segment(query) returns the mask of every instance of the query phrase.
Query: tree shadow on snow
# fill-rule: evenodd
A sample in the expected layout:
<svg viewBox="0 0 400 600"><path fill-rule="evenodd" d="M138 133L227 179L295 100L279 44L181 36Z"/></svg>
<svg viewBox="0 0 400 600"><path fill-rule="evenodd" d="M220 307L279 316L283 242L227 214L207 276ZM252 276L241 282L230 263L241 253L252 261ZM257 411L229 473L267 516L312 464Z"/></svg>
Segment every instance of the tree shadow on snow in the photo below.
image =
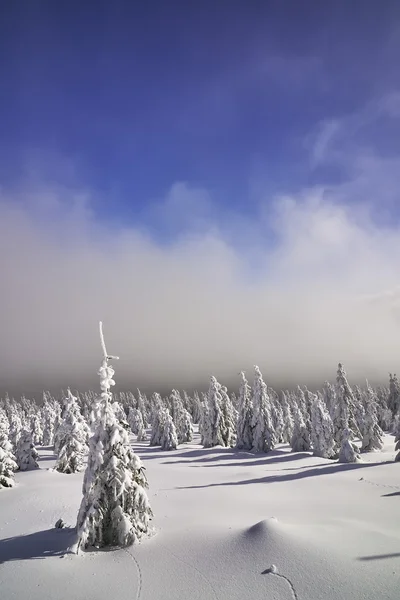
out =
<svg viewBox="0 0 400 600"><path fill-rule="evenodd" d="M250 457L254 458L255 454L248 452L219 446L210 448L198 448L188 449L188 445L186 444L181 448L171 451L165 451L161 450L160 446L139 446L135 443L134 448L135 452L146 460L151 459L164 458L168 456L172 456L182 458L193 458L202 457L206 455L209 457L212 454L217 454L229 458L238 458L239 456ZM215 460L220 460L220 458L215 458ZM177 461L172 461L176 464Z"/></svg>
<svg viewBox="0 0 400 600"><path fill-rule="evenodd" d="M54 528L25 535L17 536L0 540L0 564L11 561L35 559L43 559L54 556L62 556L69 552L69 548L74 542L76 538L76 532L75 528L69 528L59 529Z"/></svg>
<svg viewBox="0 0 400 600"><path fill-rule="evenodd" d="M233 462L213 464L203 464L206 463L219 461L225 459L233 459L238 458L238 454L229 456L230 455L221 457L220 456L208 457L197 460L189 461L191 460L178 461L180 460L162 462L165 464L191 464L191 466L202 467L225 467L230 466L234 467L239 466L244 466L248 467L273 464L303 459L312 457L312 453L308 452L291 453L278 451L273 451L265 454L258 454L246 452L239 462ZM202 463L194 465L191 463Z"/></svg>
<svg viewBox="0 0 400 600"><path fill-rule="evenodd" d="M198 489L211 487L230 486L237 486L250 484L271 483L281 483L316 476L332 474L337 472L362 469L378 466L386 463L378 462L380 463L333 463L329 465L317 467L312 467L306 471L302 471L294 473L278 475L267 475L263 477L238 481L228 482L214 483L202 485L186 486L180 486L173 489Z"/></svg>
<svg viewBox="0 0 400 600"><path fill-rule="evenodd" d="M359 562L360 561L366 561L379 560L400 557L400 552L398 553L385 554L379 555L375 555L358 557Z"/></svg>

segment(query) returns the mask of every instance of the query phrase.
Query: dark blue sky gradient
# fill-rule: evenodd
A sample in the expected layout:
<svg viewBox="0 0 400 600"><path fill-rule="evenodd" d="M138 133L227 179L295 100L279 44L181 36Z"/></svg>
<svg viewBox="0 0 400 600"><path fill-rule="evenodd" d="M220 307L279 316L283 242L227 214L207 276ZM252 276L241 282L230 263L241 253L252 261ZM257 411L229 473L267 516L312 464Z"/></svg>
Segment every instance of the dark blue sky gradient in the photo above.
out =
<svg viewBox="0 0 400 600"><path fill-rule="evenodd" d="M208 189L221 208L228 207L251 213L261 194L272 194L329 179L338 181L344 175L336 168L310 168L305 141L320 121L357 112L371 99L400 87L400 2L363 0L329 2L311 1L234 1L206 2L148 1L63 2L11 0L0 2L0 181L5 187L18 185L27 175L92 189L99 217L113 212L130 222L143 218L142 212L151 201L162 199L177 180Z"/></svg>

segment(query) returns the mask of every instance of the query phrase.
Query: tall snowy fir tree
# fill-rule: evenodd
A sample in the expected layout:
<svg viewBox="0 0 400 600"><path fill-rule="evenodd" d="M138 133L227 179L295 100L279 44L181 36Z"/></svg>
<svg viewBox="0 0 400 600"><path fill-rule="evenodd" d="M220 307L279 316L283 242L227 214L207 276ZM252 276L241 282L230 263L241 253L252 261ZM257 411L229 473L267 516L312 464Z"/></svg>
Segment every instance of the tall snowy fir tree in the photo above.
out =
<svg viewBox="0 0 400 600"><path fill-rule="evenodd" d="M378 407L376 395L372 388L367 383L367 390L364 396L364 420L361 427L362 439L361 452L367 452L376 450L378 451L383 449L383 432L378 422L377 409Z"/></svg>
<svg viewBox="0 0 400 600"><path fill-rule="evenodd" d="M223 422L223 442L226 447L234 447L236 443L237 415L237 412L232 403L231 399L228 394L226 386L221 386L220 392L221 396L221 406Z"/></svg>
<svg viewBox="0 0 400 600"><path fill-rule="evenodd" d="M240 372L241 382L238 401L237 439L236 446L238 449L250 451L253 447L252 415L253 409L251 395L251 388L247 380L244 372Z"/></svg>
<svg viewBox="0 0 400 600"><path fill-rule="evenodd" d="M161 449L166 451L175 450L178 445L178 438L175 425L173 421L172 417L167 408L162 408L160 416L160 426L161 432L160 441Z"/></svg>
<svg viewBox="0 0 400 600"><path fill-rule="evenodd" d="M193 435L193 426L190 414L185 407L179 392L174 389L170 396L171 416L175 426L178 439L178 443L182 443L191 442Z"/></svg>
<svg viewBox="0 0 400 600"><path fill-rule="evenodd" d="M333 423L327 408L323 402L322 395L319 394L314 396L311 407L311 437L313 453L316 456L324 458L333 458L335 444L333 434L334 432Z"/></svg>
<svg viewBox="0 0 400 600"><path fill-rule="evenodd" d="M35 469L39 468L37 461L38 455L37 451L34 445L32 435L30 431L24 428L21 433L17 444L16 455L16 460L19 470L23 471Z"/></svg>
<svg viewBox="0 0 400 600"><path fill-rule="evenodd" d="M223 434L224 426L222 410L222 397L220 392L221 386L214 376L212 376L207 397L207 411L205 417L204 423L202 423L202 430L203 444L205 448L211 447L219 445L224 446L224 438Z"/></svg>
<svg viewBox="0 0 400 600"><path fill-rule="evenodd" d="M392 415L392 420L399 411L400 409L400 384L396 375L389 374L389 394L387 400L387 408L391 411Z"/></svg>
<svg viewBox="0 0 400 600"><path fill-rule="evenodd" d="M271 413L270 401L267 390L267 386L264 381L259 366L254 366L255 374L252 391L253 419L252 418L253 440L253 452L268 452L274 449L276 441L273 425Z"/></svg>
<svg viewBox="0 0 400 600"><path fill-rule="evenodd" d="M57 449L58 458L55 469L60 472L69 474L81 471L83 468L84 457L87 451L88 427L81 414L76 399L69 390L69 403L66 404L63 420L58 430L59 434Z"/></svg>
<svg viewBox="0 0 400 600"><path fill-rule="evenodd" d="M293 409L293 417L294 423L291 441L291 447L293 452L302 452L311 450L311 443L309 430L304 419L303 412L298 405L294 402Z"/></svg>
<svg viewBox="0 0 400 600"><path fill-rule="evenodd" d="M117 359L107 353L102 330L102 326L100 322L100 336L103 353L102 365L99 371L101 394L100 398L99 417L94 434L90 440L89 456L83 484L83 496L77 520L78 548L110 546L126 546L132 544L149 531L149 525L152 514L146 491L147 482L141 461L131 448L127 431L117 420L111 405L112 396L110 389L115 383L113 379L114 371L108 360Z"/></svg>
<svg viewBox="0 0 400 600"><path fill-rule="evenodd" d="M9 422L5 410L0 407L0 489L3 487L13 487L15 483L14 473L18 468L15 457L12 450L12 445L9 439Z"/></svg>
<svg viewBox="0 0 400 600"><path fill-rule="evenodd" d="M342 444L344 430L349 430L350 439L361 435L357 426L354 413L355 409L355 398L347 380L346 373L341 363L339 363L338 367L336 383L336 404L333 415L334 433L334 437L337 448L340 448Z"/></svg>
<svg viewBox="0 0 400 600"><path fill-rule="evenodd" d="M164 416L162 412L164 407L162 399L160 393L154 393L151 398L151 404L152 408L151 415L151 425L150 446L156 446L161 445L162 423Z"/></svg>
<svg viewBox="0 0 400 600"><path fill-rule="evenodd" d="M282 438L284 443L290 444L293 432L294 423L292 414L292 410L288 398L289 393L282 391L281 394L282 416L284 425L283 424Z"/></svg>
<svg viewBox="0 0 400 600"><path fill-rule="evenodd" d="M351 429L345 428L342 433L342 441L338 457L338 462L343 463L354 463L359 461L360 459L356 445L352 441L352 434Z"/></svg>

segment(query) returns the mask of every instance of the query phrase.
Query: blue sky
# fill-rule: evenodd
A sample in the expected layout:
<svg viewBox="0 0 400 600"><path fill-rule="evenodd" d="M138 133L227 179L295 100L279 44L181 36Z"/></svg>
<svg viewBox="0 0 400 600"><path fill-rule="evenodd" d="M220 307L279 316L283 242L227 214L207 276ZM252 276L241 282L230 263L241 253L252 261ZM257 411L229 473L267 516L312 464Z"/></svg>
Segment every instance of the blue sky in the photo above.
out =
<svg viewBox="0 0 400 600"><path fill-rule="evenodd" d="M163 219L154 219L153 203L165 199L174 184L181 182L192 188L206 190L220 219L226 209L246 216L256 213L261 200L316 184L337 184L349 177L346 167L333 160L312 160L328 120L357 119L375 102L400 88L400 5L396 0L379 3L373 0L326 2L299 1L144 2L20 2L2 2L0 25L1 88L0 103L0 181L5 188L16 186L28 178L91 190L93 209L100 220L111 213L118 222L148 224L156 235L163 235ZM377 120L375 114L371 123L365 123L346 140L346 148L353 140L385 157L398 154L400 142L392 121Z"/></svg>

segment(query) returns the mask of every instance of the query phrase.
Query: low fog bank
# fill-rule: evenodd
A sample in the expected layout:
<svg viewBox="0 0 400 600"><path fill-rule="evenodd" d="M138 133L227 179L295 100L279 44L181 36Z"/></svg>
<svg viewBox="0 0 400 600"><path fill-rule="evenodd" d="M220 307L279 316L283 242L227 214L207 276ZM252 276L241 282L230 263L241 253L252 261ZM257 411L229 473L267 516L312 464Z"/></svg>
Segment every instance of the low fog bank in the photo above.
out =
<svg viewBox="0 0 400 600"><path fill-rule="evenodd" d="M235 215L235 237L215 222L189 227L170 244L159 244L141 229L102 226L93 217L86 199L76 196L61 199L55 190L40 193L0 197L1 300L0 393L36 395L43 389L57 390L61 388L98 389L97 371L101 360L98 321L103 320L108 351L121 357L115 362L117 389L169 392L173 387L205 390L212 374L232 389L238 389L238 371L245 369L251 382L254 363L260 366L268 384L278 388L305 384L313 388L335 379L337 363L343 361L351 382L387 383L389 371L396 372L400 357L400 293L399 289L400 229L378 226L366 214L331 201L322 190L294 198L282 198L264 208L256 222L244 223L239 245L240 219Z"/></svg>

